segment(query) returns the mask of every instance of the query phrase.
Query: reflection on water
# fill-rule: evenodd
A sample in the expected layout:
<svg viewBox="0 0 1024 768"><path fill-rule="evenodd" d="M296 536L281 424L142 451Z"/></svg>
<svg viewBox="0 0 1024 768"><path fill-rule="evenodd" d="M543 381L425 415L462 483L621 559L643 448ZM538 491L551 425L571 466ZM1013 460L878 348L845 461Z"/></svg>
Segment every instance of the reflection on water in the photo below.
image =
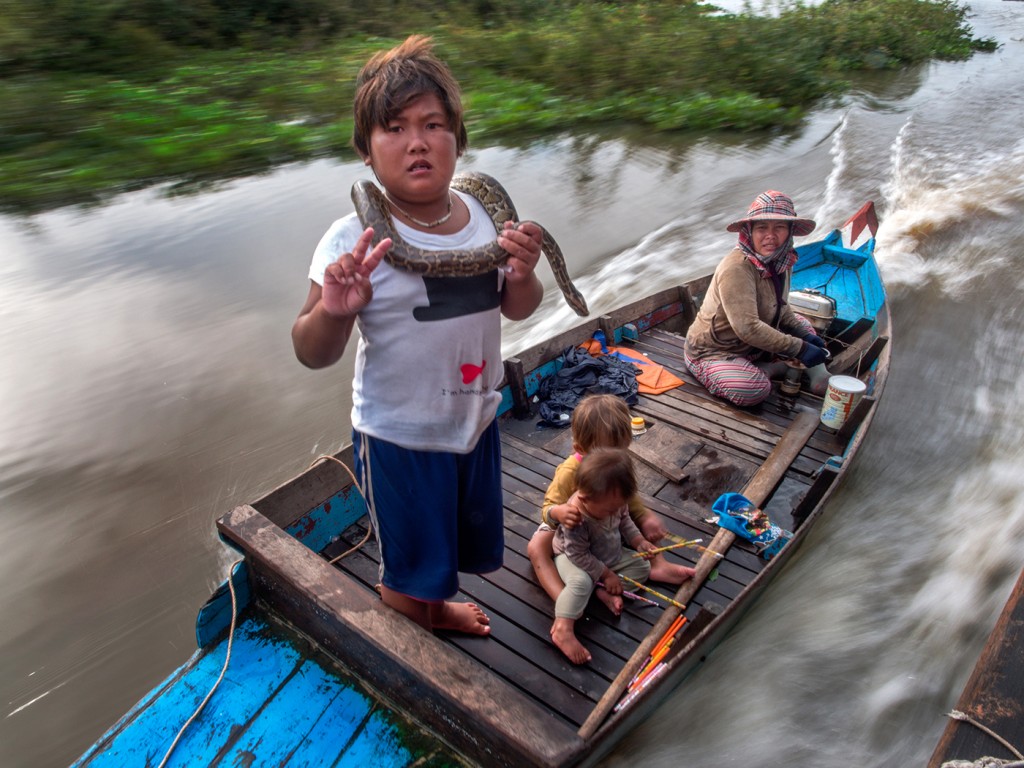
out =
<svg viewBox="0 0 1024 768"><path fill-rule="evenodd" d="M1024 112L1020 44L1008 40L1024 14L1024 4L976 2L976 32L1004 40L1003 50L965 63L940 63L854 92L846 106L814 114L800 131L720 142L697 138L659 144L578 136L522 149L475 149L462 165L498 175L526 218L538 219L556 235L595 314L637 294L710 270L732 243L724 228L766 186L784 189L826 226L838 223L865 199L875 198L883 218L878 251L894 303L894 365L885 400L857 466L808 545L697 675L606 761L607 765L823 766L924 764L1021 563L1024 534L1022 371L1019 244L1024 241L1024 156L1018 127ZM347 192L364 167L318 161L189 198L140 192L92 211L61 210L26 221L0 219L0 361L0 578L0 700L0 765L66 765L192 652L194 614L233 557L214 537L213 519L281 482L348 438L350 355L332 370L312 372L295 363L287 333L308 288L305 277L311 250L330 221L350 209ZM548 295L535 318L506 327L506 352L577 321L542 268Z"/></svg>

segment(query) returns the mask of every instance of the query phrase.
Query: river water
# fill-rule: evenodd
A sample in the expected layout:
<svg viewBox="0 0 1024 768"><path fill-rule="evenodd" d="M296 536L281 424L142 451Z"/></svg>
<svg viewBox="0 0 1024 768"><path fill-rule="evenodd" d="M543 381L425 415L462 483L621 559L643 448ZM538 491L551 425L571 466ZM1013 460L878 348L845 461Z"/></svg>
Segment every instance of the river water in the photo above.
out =
<svg viewBox="0 0 1024 768"><path fill-rule="evenodd" d="M507 185L524 218L538 218L557 236L593 312L710 270L732 242L724 228L763 188L780 188L826 227L837 225L865 199L875 199L882 220L877 249L894 310L894 369L872 433L826 518L761 601L684 686L604 762L608 766L911 766L925 763L1024 560L1024 278L1024 2L978 0L971 18L976 34L1000 40L998 52L863 81L843 104L816 111L798 132L756 138L665 140L575 137L525 147L473 150L462 165L495 174ZM350 209L347 192L363 166L324 161L298 165L180 198L158 190L125 195L92 210L63 209L26 219L0 217L0 545L0 766L32 768L67 765L146 692L193 652L195 612L234 559L215 537L214 519L293 476L319 454L338 449L347 438L351 355L330 371L308 372L293 359L288 329L306 294L309 255L328 222ZM544 267L548 296L534 318L505 328L506 354L575 321Z"/></svg>

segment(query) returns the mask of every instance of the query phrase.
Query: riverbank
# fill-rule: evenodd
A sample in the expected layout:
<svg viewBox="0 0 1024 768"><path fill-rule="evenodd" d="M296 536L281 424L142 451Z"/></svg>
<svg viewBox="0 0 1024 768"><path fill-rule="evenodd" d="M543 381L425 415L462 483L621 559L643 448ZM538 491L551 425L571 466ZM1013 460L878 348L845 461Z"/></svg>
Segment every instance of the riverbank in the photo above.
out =
<svg viewBox="0 0 1024 768"><path fill-rule="evenodd" d="M763 131L797 126L811 106L844 94L850 76L861 70L896 68L934 58L968 58L974 51L995 49L992 41L973 38L964 8L952 3L917 0L865 0L856 4L828 2L812 8L793 7L771 16L724 14L700 4L648 3L631 5L628 12L614 5L567 3L551 8L527 29L520 24L435 25L428 29L464 87L468 126L474 146L512 145L561 131L633 125L652 131ZM101 67L58 68L48 59L0 57L0 211L29 214L61 205L99 203L120 192L170 181L179 190L195 189L218 180L259 173L283 163L326 156L350 158L351 102L355 74L371 53L394 45L401 37L358 35L307 43L276 37L272 48L250 42L222 49L173 47L165 65L140 50L137 68L119 60Z"/></svg>

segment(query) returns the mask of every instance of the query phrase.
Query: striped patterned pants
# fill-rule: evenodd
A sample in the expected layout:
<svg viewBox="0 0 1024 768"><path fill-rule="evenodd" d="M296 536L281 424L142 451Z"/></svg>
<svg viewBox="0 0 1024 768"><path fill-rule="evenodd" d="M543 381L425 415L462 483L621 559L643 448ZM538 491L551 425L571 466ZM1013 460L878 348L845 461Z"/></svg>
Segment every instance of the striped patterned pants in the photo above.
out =
<svg viewBox="0 0 1024 768"><path fill-rule="evenodd" d="M685 363L696 378L711 394L724 399L738 406L750 406L758 404L768 398L772 391L770 377L761 367L772 367L772 363L757 365L749 357L741 356L707 358L696 360L684 353ZM808 320L798 315L805 334L816 333Z"/></svg>

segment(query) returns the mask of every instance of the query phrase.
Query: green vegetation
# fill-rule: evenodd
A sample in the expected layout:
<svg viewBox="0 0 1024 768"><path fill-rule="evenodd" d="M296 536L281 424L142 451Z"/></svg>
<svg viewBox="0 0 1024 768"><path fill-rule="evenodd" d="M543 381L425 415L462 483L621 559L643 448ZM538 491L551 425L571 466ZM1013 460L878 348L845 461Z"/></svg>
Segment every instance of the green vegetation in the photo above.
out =
<svg viewBox="0 0 1024 768"><path fill-rule="evenodd" d="M280 163L326 155L349 156L353 78L367 57L414 32L431 34L464 87L471 142L521 141L553 132L632 124L656 131L759 130L795 125L811 105L842 94L851 71L896 68L937 58L958 60L995 47L994 41L972 38L964 7L950 0L828 0L817 6L790 5L774 14L724 14L696 2L603 2L526 0L503 4L480 0L51 0L0 0L0 209L29 212L56 205L97 201L120 191L166 181L192 184L262 171Z"/></svg>

